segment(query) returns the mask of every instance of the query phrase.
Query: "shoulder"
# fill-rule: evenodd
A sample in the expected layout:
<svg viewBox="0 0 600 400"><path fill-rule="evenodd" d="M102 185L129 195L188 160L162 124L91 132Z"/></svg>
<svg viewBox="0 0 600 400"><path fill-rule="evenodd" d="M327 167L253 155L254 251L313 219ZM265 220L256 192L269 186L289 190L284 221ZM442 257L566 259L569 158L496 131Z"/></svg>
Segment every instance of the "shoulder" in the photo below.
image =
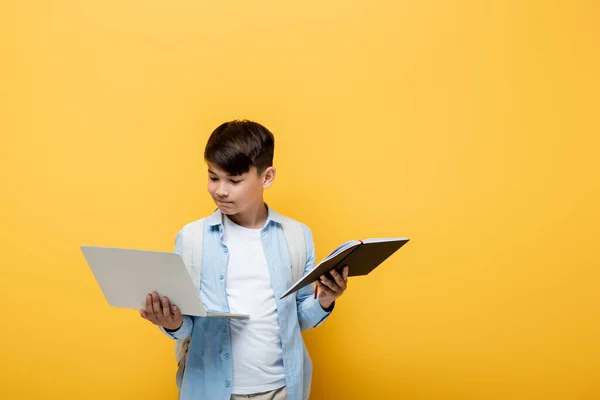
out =
<svg viewBox="0 0 600 400"><path fill-rule="evenodd" d="M302 230L307 241L308 242L312 242L313 238L311 229L304 223L285 215L280 215L282 221L282 225L287 223L291 225L295 225L296 226Z"/></svg>
<svg viewBox="0 0 600 400"><path fill-rule="evenodd" d="M192 233L190 232L195 232L199 230L203 230L205 218L203 218L190 222L186 224L179 230L178 235L182 235Z"/></svg>

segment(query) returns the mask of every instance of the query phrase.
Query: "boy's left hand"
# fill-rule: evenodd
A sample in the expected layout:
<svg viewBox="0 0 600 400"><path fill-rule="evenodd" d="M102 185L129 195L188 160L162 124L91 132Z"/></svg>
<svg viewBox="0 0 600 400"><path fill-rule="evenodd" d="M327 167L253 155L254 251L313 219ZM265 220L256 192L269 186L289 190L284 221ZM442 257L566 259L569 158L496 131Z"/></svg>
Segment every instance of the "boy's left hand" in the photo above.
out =
<svg viewBox="0 0 600 400"><path fill-rule="evenodd" d="M322 308L325 309L329 308L334 301L343 294L343 293L347 288L347 283L349 270L348 266L344 266L341 276L337 271L333 269L329 272L334 279L334 280L329 279L326 275L321 275L320 280L316 280L319 287L319 301Z"/></svg>

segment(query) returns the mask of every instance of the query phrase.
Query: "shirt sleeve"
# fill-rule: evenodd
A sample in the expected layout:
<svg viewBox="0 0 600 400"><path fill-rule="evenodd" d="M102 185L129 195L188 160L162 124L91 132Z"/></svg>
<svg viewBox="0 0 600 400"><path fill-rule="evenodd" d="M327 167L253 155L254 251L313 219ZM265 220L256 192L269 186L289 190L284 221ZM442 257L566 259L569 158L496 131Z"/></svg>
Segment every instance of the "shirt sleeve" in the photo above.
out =
<svg viewBox="0 0 600 400"><path fill-rule="evenodd" d="M183 315L183 321L182 325L178 330L174 331L168 331L163 327L159 325L159 329L167 336L172 339L178 340L183 339L190 337L192 330L193 325L193 321L191 317L187 315Z"/></svg>
<svg viewBox="0 0 600 400"><path fill-rule="evenodd" d="M328 318L335 306L335 301L327 311L323 309L318 300L314 298L315 282L313 284L306 286L298 291L296 298L298 315L301 331L305 331L318 326ZM307 259L303 275L314 268L316 258L314 242L311 230L307 226L303 224L307 249Z"/></svg>
<svg viewBox="0 0 600 400"><path fill-rule="evenodd" d="M192 317L187 315L183 315L183 322L181 326L178 330L174 331L168 331L163 327L159 325L159 328L164 334L172 339L185 339L191 336L193 325L193 321ZM176 235L174 252L178 254L182 255L182 229Z"/></svg>

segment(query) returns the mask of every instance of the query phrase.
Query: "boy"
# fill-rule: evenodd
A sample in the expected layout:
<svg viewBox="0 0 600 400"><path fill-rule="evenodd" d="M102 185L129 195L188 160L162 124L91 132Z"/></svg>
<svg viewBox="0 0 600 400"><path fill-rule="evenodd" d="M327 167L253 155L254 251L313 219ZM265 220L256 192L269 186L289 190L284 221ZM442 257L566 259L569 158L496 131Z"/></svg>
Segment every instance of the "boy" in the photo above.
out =
<svg viewBox="0 0 600 400"><path fill-rule="evenodd" d="M208 165L208 190L218 209L204 221L204 252L201 279L201 297L207 309L250 315L250 319L205 318L182 315L176 305L171 305L166 297L161 298L157 292L146 297L146 309L140 310L141 316L156 325L171 339L191 338L188 356L179 399L231 400L251 399L260 400L304 400L309 396L312 365L301 335L302 331L318 326L331 314L335 301L347 288L348 267L340 274L334 270L330 272L334 279L321 276L318 299L314 298L311 284L285 299L279 299L291 282L290 256L281 225L281 217L263 201L263 192L273 184L277 170L273 169L274 137L270 131L258 123L246 120L223 123L211 134L203 156ZM314 242L309 228L302 224L306 245L305 273L315 266ZM181 232L177 234L175 252L182 253Z"/></svg>

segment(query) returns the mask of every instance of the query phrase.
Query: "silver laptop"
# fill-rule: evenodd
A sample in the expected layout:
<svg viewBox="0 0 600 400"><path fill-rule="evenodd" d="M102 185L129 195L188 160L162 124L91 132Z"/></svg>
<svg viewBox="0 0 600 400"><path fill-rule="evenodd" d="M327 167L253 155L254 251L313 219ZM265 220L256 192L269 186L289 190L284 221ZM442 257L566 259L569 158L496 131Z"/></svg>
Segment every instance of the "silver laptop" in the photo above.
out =
<svg viewBox="0 0 600 400"><path fill-rule="evenodd" d="M175 305L181 310L182 314L204 317L249 318L248 315L206 311L200 297L200 290L193 282L181 256L178 253L93 246L81 246L82 251L106 299L111 306L122 308L140 309L145 307L146 296L153 292L169 298L171 305Z"/></svg>

